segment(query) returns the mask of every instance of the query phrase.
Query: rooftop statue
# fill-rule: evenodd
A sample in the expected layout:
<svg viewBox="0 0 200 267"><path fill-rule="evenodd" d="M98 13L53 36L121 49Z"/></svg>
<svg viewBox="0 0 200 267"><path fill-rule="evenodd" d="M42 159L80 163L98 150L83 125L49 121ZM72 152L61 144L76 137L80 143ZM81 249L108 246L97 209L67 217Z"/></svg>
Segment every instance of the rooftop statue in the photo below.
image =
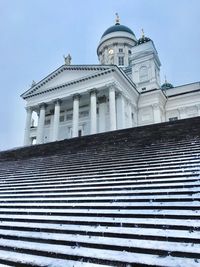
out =
<svg viewBox="0 0 200 267"><path fill-rule="evenodd" d="M70 54L67 55L69 56L63 56L65 61L66 66L67 65L71 65L71 61L72 59Z"/></svg>

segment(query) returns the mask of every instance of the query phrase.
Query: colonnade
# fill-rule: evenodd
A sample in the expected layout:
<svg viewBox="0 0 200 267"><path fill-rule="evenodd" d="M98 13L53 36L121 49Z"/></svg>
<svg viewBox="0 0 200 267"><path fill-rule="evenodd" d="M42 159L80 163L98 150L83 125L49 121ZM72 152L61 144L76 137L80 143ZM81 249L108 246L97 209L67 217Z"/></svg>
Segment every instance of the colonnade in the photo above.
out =
<svg viewBox="0 0 200 267"><path fill-rule="evenodd" d="M118 104L116 101L116 88L113 86L108 87L109 109L109 123L110 131L114 130L119 129L125 128L125 109L124 98L121 93L117 93L117 98ZM97 90L93 89L89 91L90 97L90 134L94 134L97 133ZM75 94L73 97L73 105L72 128L72 137L77 137L79 128L79 110L81 94ZM48 103L43 103L39 105L39 112L38 123L36 137L36 143L38 144L43 143L44 130L45 120L45 110ZM52 141L58 140L59 129L60 111L61 107L62 99L56 99L54 102L54 115L52 125ZM25 131L24 141L24 145L31 145L30 135L30 131L32 114L33 109L30 107L26 108L27 113ZM104 124L106 119L105 114L103 107L105 109L104 103L105 104L105 98L102 104L100 100L98 100L99 104L99 116ZM116 106L117 104L119 107L120 120L117 121ZM99 125L99 132L106 131L105 126ZM130 128L131 126L131 116L130 118ZM130 111L130 117L131 115L131 109Z"/></svg>

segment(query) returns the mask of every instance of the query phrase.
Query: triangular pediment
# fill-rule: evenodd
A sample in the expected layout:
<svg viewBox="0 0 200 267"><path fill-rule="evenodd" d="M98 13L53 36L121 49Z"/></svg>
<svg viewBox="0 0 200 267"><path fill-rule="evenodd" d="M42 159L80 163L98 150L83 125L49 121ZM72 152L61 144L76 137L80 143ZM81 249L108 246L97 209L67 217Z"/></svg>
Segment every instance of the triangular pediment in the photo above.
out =
<svg viewBox="0 0 200 267"><path fill-rule="evenodd" d="M45 92L58 87L67 85L83 81L83 80L91 78L96 75L103 72L110 70L110 66L92 65L63 65L58 69L36 84L23 94L22 95L23 99L24 98L30 97L36 94Z"/></svg>

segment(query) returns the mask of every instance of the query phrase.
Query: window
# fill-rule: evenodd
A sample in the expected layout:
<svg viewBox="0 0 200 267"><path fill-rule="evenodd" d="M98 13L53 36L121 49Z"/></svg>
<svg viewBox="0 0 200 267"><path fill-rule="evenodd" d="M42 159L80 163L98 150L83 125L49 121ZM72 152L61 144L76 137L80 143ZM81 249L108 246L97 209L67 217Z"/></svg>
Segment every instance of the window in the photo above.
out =
<svg viewBox="0 0 200 267"><path fill-rule="evenodd" d="M72 120L73 114L67 114L66 119L68 120Z"/></svg>
<svg viewBox="0 0 200 267"><path fill-rule="evenodd" d="M124 64L124 57L120 56L119 58L118 56L118 64L119 66L123 66Z"/></svg>
<svg viewBox="0 0 200 267"><path fill-rule="evenodd" d="M140 82L143 82L148 80L148 68L146 66L142 66L139 71L139 76Z"/></svg>
<svg viewBox="0 0 200 267"><path fill-rule="evenodd" d="M31 140L31 144L34 145L36 144L36 137L32 137Z"/></svg>
<svg viewBox="0 0 200 267"><path fill-rule="evenodd" d="M121 48L119 48L119 53L123 53L123 49Z"/></svg>
<svg viewBox="0 0 200 267"><path fill-rule="evenodd" d="M143 86L142 91L146 91L146 87L144 87Z"/></svg>
<svg viewBox="0 0 200 267"><path fill-rule="evenodd" d="M178 117L173 117L169 118L169 121L173 121L178 120Z"/></svg>
<svg viewBox="0 0 200 267"><path fill-rule="evenodd" d="M46 119L45 120L45 125L50 125L51 120L50 119L50 118Z"/></svg>
<svg viewBox="0 0 200 267"><path fill-rule="evenodd" d="M128 54L131 55L132 54L131 50L128 50Z"/></svg>
<svg viewBox="0 0 200 267"><path fill-rule="evenodd" d="M64 115L61 115L60 118L60 122L63 122L64 120Z"/></svg>
<svg viewBox="0 0 200 267"><path fill-rule="evenodd" d="M85 110L86 111L81 111L79 114L79 116L80 118L89 116L89 111Z"/></svg>
<svg viewBox="0 0 200 267"><path fill-rule="evenodd" d="M82 130L79 130L78 132L78 136L81 137L82 135Z"/></svg>

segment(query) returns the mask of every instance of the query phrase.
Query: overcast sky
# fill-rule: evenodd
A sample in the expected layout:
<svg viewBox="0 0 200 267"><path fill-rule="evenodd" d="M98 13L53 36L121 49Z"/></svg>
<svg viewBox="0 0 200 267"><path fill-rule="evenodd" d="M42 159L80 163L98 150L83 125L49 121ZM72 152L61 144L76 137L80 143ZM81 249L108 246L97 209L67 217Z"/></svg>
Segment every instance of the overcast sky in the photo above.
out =
<svg viewBox="0 0 200 267"><path fill-rule="evenodd" d="M145 35L153 40L158 52L162 64L161 69L161 80L166 75L168 80L173 86L199 81L200 77L200 0L0 0L0 101L0 151L23 145L23 137L25 121L25 102L19 96L28 89L33 80L38 81L43 78L63 64L63 55L72 54L72 64L98 64L96 49L101 36L106 29L114 24L115 13L119 12L121 23L131 28L138 39L141 34L141 28L145 30Z"/></svg>

